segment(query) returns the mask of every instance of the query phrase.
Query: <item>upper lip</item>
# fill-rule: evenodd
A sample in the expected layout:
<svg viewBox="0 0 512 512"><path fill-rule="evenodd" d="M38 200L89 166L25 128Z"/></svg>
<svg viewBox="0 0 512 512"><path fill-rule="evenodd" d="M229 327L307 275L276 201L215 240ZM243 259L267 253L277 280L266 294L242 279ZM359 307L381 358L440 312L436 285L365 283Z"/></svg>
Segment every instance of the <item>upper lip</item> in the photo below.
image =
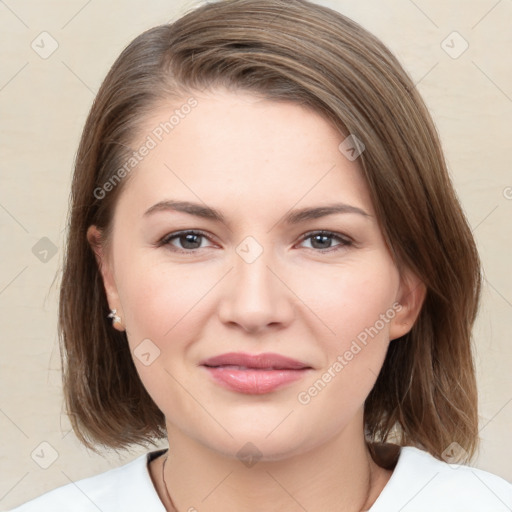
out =
<svg viewBox="0 0 512 512"><path fill-rule="evenodd" d="M243 353L237 353L231 352L215 356L202 361L201 365L213 367L229 365L260 369L299 369L312 368L308 364L276 353L263 353L254 355Z"/></svg>

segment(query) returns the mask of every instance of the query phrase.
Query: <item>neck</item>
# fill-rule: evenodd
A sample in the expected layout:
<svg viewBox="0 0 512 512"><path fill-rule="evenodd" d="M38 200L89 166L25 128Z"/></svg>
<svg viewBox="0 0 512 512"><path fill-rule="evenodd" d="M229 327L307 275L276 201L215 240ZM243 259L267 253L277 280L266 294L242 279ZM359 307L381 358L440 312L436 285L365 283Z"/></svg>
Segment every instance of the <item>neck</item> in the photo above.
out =
<svg viewBox="0 0 512 512"><path fill-rule="evenodd" d="M380 468L371 458L359 425L354 424L322 445L303 453L279 460L269 460L261 459L253 464L244 464L239 459L220 454L186 436L171 425L167 425L170 448L165 466L165 481L168 492L177 511L201 510L212 512L231 510L255 511L260 510L272 511L291 510L314 512L333 510L343 512L368 510L372 505L389 479L391 472ZM173 510L162 483L156 486L162 500L169 511ZM163 460L153 468L154 480L161 480L162 476L156 476Z"/></svg>

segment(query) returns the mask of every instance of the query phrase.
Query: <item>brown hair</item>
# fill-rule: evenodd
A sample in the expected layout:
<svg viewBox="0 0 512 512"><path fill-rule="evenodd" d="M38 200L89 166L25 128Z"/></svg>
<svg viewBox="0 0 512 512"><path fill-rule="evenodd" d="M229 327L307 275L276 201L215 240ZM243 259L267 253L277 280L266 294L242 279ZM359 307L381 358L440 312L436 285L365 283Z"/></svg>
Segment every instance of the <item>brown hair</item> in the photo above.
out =
<svg viewBox="0 0 512 512"><path fill-rule="evenodd" d="M323 115L345 135L353 134L367 147L358 160L368 186L381 229L399 269L409 268L426 286L426 296L416 323L402 339L392 342L380 374L365 403L365 429L370 443L394 439L398 444L419 446L439 458L452 441L461 444L469 460L477 448L477 392L471 348L471 330L477 313L481 283L480 263L474 241L450 180L436 129L429 113L410 77L383 43L352 20L332 10L303 0L225 0L200 6L173 23L155 27L138 36L118 57L100 88L86 122L77 155L72 190L68 240L61 291L59 327L66 407L77 437L91 449L98 444L117 449L165 438L164 416L143 387L131 357L124 333L112 329L104 289L94 254L85 237L88 226L96 224L107 238L116 201L126 179L100 199L95 192L121 167L145 119L158 102L196 90L223 86L250 91L270 99L296 102Z"/></svg>

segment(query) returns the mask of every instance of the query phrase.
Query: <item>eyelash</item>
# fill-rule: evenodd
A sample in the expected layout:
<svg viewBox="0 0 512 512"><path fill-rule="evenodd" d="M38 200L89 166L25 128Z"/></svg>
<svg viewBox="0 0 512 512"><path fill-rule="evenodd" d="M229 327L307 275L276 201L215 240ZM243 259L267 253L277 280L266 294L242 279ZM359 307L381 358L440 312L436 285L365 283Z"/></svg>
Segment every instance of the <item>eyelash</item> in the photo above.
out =
<svg viewBox="0 0 512 512"><path fill-rule="evenodd" d="M306 233L301 237L300 242L307 240L316 236L326 236L337 240L341 243L333 248L322 249L306 248L318 253L327 253L334 252L353 245L353 241L347 237L327 230L318 230ZM185 230L183 231L175 232L164 236L157 244L158 247L167 246L169 247L171 251L178 253L189 254L199 251L202 248L190 249L180 249L171 245L171 241L178 239L187 235L197 235L205 238L210 239L206 233L198 230Z"/></svg>

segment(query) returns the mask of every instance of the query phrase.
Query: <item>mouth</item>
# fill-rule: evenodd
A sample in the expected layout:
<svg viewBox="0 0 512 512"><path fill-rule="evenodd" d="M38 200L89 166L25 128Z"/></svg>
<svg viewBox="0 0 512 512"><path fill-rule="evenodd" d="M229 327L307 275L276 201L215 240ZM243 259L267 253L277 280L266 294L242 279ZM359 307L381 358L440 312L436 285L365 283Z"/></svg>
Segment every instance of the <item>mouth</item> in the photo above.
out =
<svg viewBox="0 0 512 512"><path fill-rule="evenodd" d="M240 353L228 353L205 360L201 364L207 371L216 383L235 392L250 394L261 394L268 393L302 378L313 367L303 362L277 354L268 353L256 355Z"/></svg>
<svg viewBox="0 0 512 512"><path fill-rule="evenodd" d="M281 370L295 370L307 368L311 368L311 366L303 362L289 357L274 353L250 354L239 352L230 352L206 359L201 364L208 367L223 367L232 366L241 369Z"/></svg>
<svg viewBox="0 0 512 512"><path fill-rule="evenodd" d="M256 370L260 371L283 370L299 370L303 368L294 368L296 369L291 368L274 366L264 367L258 367L238 365L231 365L204 365L205 367L210 368L229 368L239 370Z"/></svg>

